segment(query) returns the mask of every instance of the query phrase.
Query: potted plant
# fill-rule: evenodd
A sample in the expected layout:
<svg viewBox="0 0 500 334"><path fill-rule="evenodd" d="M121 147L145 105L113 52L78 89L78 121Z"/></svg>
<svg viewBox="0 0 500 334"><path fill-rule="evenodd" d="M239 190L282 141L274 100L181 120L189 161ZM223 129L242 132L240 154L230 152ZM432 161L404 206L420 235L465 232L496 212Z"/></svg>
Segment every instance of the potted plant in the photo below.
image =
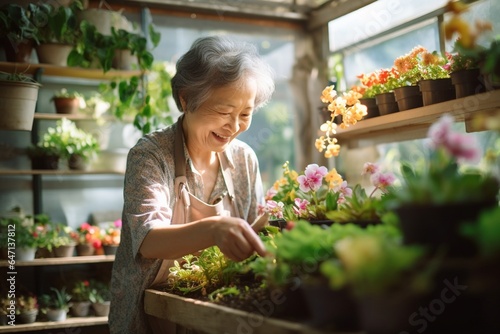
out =
<svg viewBox="0 0 500 334"><path fill-rule="evenodd" d="M83 9L83 5L80 0L76 0L65 6L62 5L58 6L48 5L49 11L47 14L47 20L46 24L40 27L38 31L40 44L36 48L38 58L40 63L46 63L61 66L66 66L68 56L80 37L80 32L77 17L78 12Z"/></svg>
<svg viewBox="0 0 500 334"><path fill-rule="evenodd" d="M0 98L3 102L0 106L0 130L16 130L31 131L32 129L39 89L41 85L30 77L19 73L9 74L0 72Z"/></svg>
<svg viewBox="0 0 500 334"><path fill-rule="evenodd" d="M51 293L41 295L39 298L40 305L42 310L46 315L49 321L54 321L58 322L66 320L70 305L71 295L67 293L65 286L60 289L54 287L50 287Z"/></svg>
<svg viewBox="0 0 500 334"><path fill-rule="evenodd" d="M117 248L120 243L121 239L121 231L122 223L121 219L119 219L109 224L105 227L101 228L101 232L100 236L105 255L115 255Z"/></svg>
<svg viewBox="0 0 500 334"><path fill-rule="evenodd" d="M76 242L74 241L75 237L75 232L71 227L61 223L57 223L54 227L54 231L53 236L51 242L54 249L54 255L57 257L72 257L76 246Z"/></svg>
<svg viewBox="0 0 500 334"><path fill-rule="evenodd" d="M71 295L71 304L70 308L73 316L79 317L83 317L88 316L91 304L90 297L92 292L89 280L78 280L73 286L70 293Z"/></svg>
<svg viewBox="0 0 500 334"><path fill-rule="evenodd" d="M398 105L394 95L394 90L398 85L397 81L399 74L396 69L394 67L387 69L381 69L376 71L369 76L375 81L368 90L369 96L374 96L377 105L379 110L380 115L385 115L399 111Z"/></svg>
<svg viewBox="0 0 500 334"><path fill-rule="evenodd" d="M436 265L433 261L429 262L424 259L425 251L422 246L412 245L402 245L398 234L376 232L364 230L357 234L342 238L333 245L336 258L326 260L320 266L320 273L328 279L330 287L335 292L347 286L355 300L359 322L359 329L371 334L378 334L410 330L413 323L408 321L408 317L425 301L432 288L432 280Z"/></svg>
<svg viewBox="0 0 500 334"><path fill-rule="evenodd" d="M76 229L75 234L75 240L77 243L76 250L77 248L77 255L82 256L87 256L94 255L97 249L101 249L101 241L100 230L99 226L91 225L85 221Z"/></svg>
<svg viewBox="0 0 500 334"><path fill-rule="evenodd" d="M96 316L108 316L109 312L110 303L111 295L109 288L109 283L105 283L100 281L93 280L91 283L91 292L89 298L92 304L92 306L95 312Z"/></svg>
<svg viewBox="0 0 500 334"><path fill-rule="evenodd" d="M55 128L49 128L44 136L44 141L46 136L49 138L53 138L59 141L63 150L63 156L68 159L68 165L70 169L85 169L89 160L99 151L99 145L96 139L92 134L88 133L81 129L77 128L75 123L70 120L64 118L57 121Z"/></svg>
<svg viewBox="0 0 500 334"><path fill-rule="evenodd" d="M15 232L15 238L4 238L4 240L0 241L0 247L6 248L15 249L15 259L19 261L31 261L35 259L36 251L39 245L37 230L32 216L26 216L22 214L0 218L0 226L2 231L6 231L5 236L8 230L13 227Z"/></svg>
<svg viewBox="0 0 500 334"><path fill-rule="evenodd" d="M477 76L472 78L472 82L476 85L469 88L468 93L470 94L477 91L481 91L481 85L489 89L494 89L500 85L500 61L498 60L500 55L500 43L497 37L489 41L489 45L485 46L478 43L480 35L487 31L492 30L491 22L476 21L474 27L463 19L462 14L468 10L468 6L464 2L460 1L450 2L447 5L447 10L451 13L450 18L444 25L445 38L450 41L457 33L458 37L453 45L461 60L465 60L465 62L458 62L459 65L463 64L468 67L472 67L472 73L476 65L484 79L479 81L479 87L477 84ZM460 74L455 74L455 80L459 80Z"/></svg>
<svg viewBox="0 0 500 334"><path fill-rule="evenodd" d="M72 91L65 88L63 88L55 93L50 100L54 102L56 113L63 114L76 114L80 109L85 107L85 101L82 95L76 91Z"/></svg>
<svg viewBox="0 0 500 334"><path fill-rule="evenodd" d="M49 5L45 4L41 4L29 3L26 7L15 3L6 3L0 9L0 40L3 45L6 52L7 61L25 63L29 63L34 45L39 43L38 34L38 30L40 26L46 23L47 19L47 14L49 10Z"/></svg>
<svg viewBox="0 0 500 334"><path fill-rule="evenodd" d="M498 205L499 181L492 175L486 171L471 167L467 168L460 168L464 162L476 162L481 156L479 148L473 137L452 131L453 116L445 115L428 129L429 150L425 152L420 161L401 162L401 186L395 185L388 188L388 194L384 197L389 208L394 210L399 217L405 243L410 244L425 244L435 251L444 245L448 250L448 255L453 257L462 256L474 256L477 251L471 241L464 238L459 234L460 225L465 221L474 221L482 211Z"/></svg>
<svg viewBox="0 0 500 334"><path fill-rule="evenodd" d="M19 319L20 323L29 324L35 322L38 314L38 306L37 297L32 294L22 294L16 298L16 313Z"/></svg>

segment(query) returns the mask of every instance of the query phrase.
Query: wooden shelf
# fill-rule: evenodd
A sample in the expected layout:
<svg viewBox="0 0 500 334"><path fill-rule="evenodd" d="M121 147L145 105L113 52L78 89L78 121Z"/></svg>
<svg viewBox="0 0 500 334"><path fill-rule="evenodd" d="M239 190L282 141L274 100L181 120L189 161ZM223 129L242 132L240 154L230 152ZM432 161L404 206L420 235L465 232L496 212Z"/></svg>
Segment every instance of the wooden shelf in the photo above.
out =
<svg viewBox="0 0 500 334"><path fill-rule="evenodd" d="M32 261L16 261L15 266L18 267L45 266L64 265L78 264L97 263L101 263L112 262L116 259L114 255L94 255L92 256L78 256L54 258L47 258L35 259ZM9 264L7 260L0 260L0 267L8 267Z"/></svg>
<svg viewBox="0 0 500 334"><path fill-rule="evenodd" d="M258 313L251 313L211 303L189 298L185 298L172 294L152 289L146 289L144 304L146 314L152 315L159 318L168 320L188 329L198 330L208 334L233 333L238 333L241 326L252 327L241 331L257 334L288 334L292 333L297 334L348 334L344 332L322 331L297 322L288 321L264 316ZM349 334L362 334L362 332L349 332ZM254 325L257 320L259 325Z"/></svg>
<svg viewBox="0 0 500 334"><path fill-rule="evenodd" d="M43 330L61 328L74 328L86 326L106 325L108 322L108 317L75 317L71 318L66 319L68 320L57 322L50 321L44 322L37 322L30 324L18 324L17 322L15 326L0 326L0 333L7 333L39 331Z"/></svg>
<svg viewBox="0 0 500 334"><path fill-rule="evenodd" d="M43 69L43 75L49 76L64 77L89 79L98 80L108 80L119 77L127 77L138 76L142 74L140 70L111 70L105 73L104 73L102 69L89 69L74 67L64 67L47 64L16 63L13 62L0 62L0 71L11 73L22 73L28 75L32 75L39 69Z"/></svg>
<svg viewBox="0 0 500 334"><path fill-rule="evenodd" d="M34 115L34 119L43 120L59 120L63 118L65 118L71 120L97 120L95 117L83 114L69 114L49 113L35 113ZM104 116L101 118L107 121L114 121L118 120L115 117L107 115L108 116Z"/></svg>
<svg viewBox="0 0 500 334"><path fill-rule="evenodd" d="M5 175L54 175L58 176L79 175L92 175L107 174L111 174L124 175L124 171L110 170L50 170L26 170L4 169L5 170L0 169L0 176Z"/></svg>
<svg viewBox="0 0 500 334"><path fill-rule="evenodd" d="M477 125L475 121L482 116L500 118L500 90L496 90L436 104L363 120L346 129L342 129L338 128L336 137L340 145L347 145L354 148L369 145L421 138L424 138L430 125L436 121L444 114L448 114L453 116L457 122L465 122L466 130L470 132L487 130L482 124Z"/></svg>

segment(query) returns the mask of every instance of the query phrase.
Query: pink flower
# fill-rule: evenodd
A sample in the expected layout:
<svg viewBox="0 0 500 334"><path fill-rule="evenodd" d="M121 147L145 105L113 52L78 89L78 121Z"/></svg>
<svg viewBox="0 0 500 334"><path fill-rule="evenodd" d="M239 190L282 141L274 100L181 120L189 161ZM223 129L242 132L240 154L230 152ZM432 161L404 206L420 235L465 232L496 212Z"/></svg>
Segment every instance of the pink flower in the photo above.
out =
<svg viewBox="0 0 500 334"><path fill-rule="evenodd" d="M474 137L472 136L452 131L453 117L445 114L439 121L435 123L429 128L428 137L432 140L434 147L441 146L445 148L450 154L458 160L463 162L466 161L473 163L478 162L481 156L481 152L478 144Z"/></svg>
<svg viewBox="0 0 500 334"><path fill-rule="evenodd" d="M377 173L380 169L380 168L377 164L368 162L366 162L363 167L362 175L368 174L371 175Z"/></svg>
<svg viewBox="0 0 500 334"><path fill-rule="evenodd" d="M458 133L450 133L448 139L446 146L447 150L460 161L464 162L467 161L473 163L479 162L481 155L481 151L475 137L464 134Z"/></svg>
<svg viewBox="0 0 500 334"><path fill-rule="evenodd" d="M435 146L444 145L448 142L449 135L452 131L452 125L454 121L453 117L449 115L445 115L440 118L438 122L436 122L430 126L428 133L428 138L430 138Z"/></svg>
<svg viewBox="0 0 500 334"><path fill-rule="evenodd" d="M307 214L307 206L311 203L305 199L297 198L294 200L293 212L298 216L300 216L304 214Z"/></svg>
<svg viewBox="0 0 500 334"><path fill-rule="evenodd" d="M114 226L117 228L121 228L122 226L122 220L120 219L114 221Z"/></svg>
<svg viewBox="0 0 500 334"><path fill-rule="evenodd" d="M396 179L394 174L390 172L385 172L387 173L376 173L371 176L370 179L373 185L377 188L383 190L394 183L395 179Z"/></svg>
<svg viewBox="0 0 500 334"><path fill-rule="evenodd" d="M338 190L341 194L342 195L346 197L351 197L352 195L352 189L347 186L347 181L344 180L341 184Z"/></svg>
<svg viewBox="0 0 500 334"><path fill-rule="evenodd" d="M316 164L311 164L306 167L303 175L298 176L297 180L299 183L300 190L304 192L315 191L321 187L323 178L325 177L328 172L327 168L323 166L320 167Z"/></svg>
<svg viewBox="0 0 500 334"><path fill-rule="evenodd" d="M266 202L266 207L267 211L269 214L274 216L279 219L283 218L283 210L284 204L281 202L277 202L273 200L269 200L267 201Z"/></svg>
<svg viewBox="0 0 500 334"><path fill-rule="evenodd" d="M268 189L265 195L265 199L267 200L271 200L277 193L277 190L273 187L272 187Z"/></svg>

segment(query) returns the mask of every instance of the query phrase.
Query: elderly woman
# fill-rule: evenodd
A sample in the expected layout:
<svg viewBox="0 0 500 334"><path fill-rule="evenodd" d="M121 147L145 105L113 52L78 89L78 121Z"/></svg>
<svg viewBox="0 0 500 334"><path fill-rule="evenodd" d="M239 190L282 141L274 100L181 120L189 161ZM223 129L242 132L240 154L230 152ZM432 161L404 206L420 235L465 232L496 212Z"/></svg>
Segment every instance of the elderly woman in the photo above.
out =
<svg viewBox="0 0 500 334"><path fill-rule="evenodd" d="M165 280L173 260L216 244L229 259L241 261L256 253L264 255L265 249L260 239L248 223L256 220L259 204L263 204L263 192L257 157L248 145L235 138L249 128L254 112L271 98L274 88L272 72L251 44L239 43L220 37L208 37L196 40L189 51L177 61L175 75L172 79L172 90L177 106L183 113L176 123L166 128L143 137L129 152L125 179L122 238L113 267L111 308L109 319L111 333L151 333L151 329L144 308L143 297L145 289Z"/></svg>

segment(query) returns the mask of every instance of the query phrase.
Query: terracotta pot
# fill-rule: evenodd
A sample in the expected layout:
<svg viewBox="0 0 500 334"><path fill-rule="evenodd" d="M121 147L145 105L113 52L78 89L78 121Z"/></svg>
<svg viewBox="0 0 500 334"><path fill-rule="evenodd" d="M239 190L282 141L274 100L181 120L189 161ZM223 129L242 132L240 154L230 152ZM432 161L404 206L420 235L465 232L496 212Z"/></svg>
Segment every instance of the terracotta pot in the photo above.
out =
<svg viewBox="0 0 500 334"><path fill-rule="evenodd" d="M61 246L54 248L54 253L55 257L72 257L75 250L75 245L71 245L67 246Z"/></svg>
<svg viewBox="0 0 500 334"><path fill-rule="evenodd" d="M384 93L376 95L375 97L377 105L379 109L380 115L385 115L399 111L398 105L393 92L387 92L389 93Z"/></svg>
<svg viewBox="0 0 500 334"><path fill-rule="evenodd" d="M104 253L106 255L116 255L117 249L118 249L118 245L103 245Z"/></svg>
<svg viewBox="0 0 500 334"><path fill-rule="evenodd" d="M53 97L55 98L53 100L55 105L56 111L56 113L63 114L77 114L80 108L80 100L77 98Z"/></svg>
<svg viewBox="0 0 500 334"><path fill-rule="evenodd" d="M24 82L16 81L0 80L0 130L16 130L31 131L33 126L34 115L38 98L38 93L41 86L40 84L33 82Z"/></svg>
<svg viewBox="0 0 500 334"><path fill-rule="evenodd" d="M109 314L110 306L110 302L108 301L100 303L93 303L92 306L95 312L95 315L98 316L108 316Z"/></svg>
<svg viewBox="0 0 500 334"><path fill-rule="evenodd" d="M90 244L79 244L76 246L76 250L77 256L90 256L94 255L95 251L95 248Z"/></svg>
<svg viewBox="0 0 500 334"><path fill-rule="evenodd" d="M451 78L442 78L444 79L426 80L421 80L419 83L420 91L422 92L423 104L425 106L434 104L454 99L456 98L455 87L452 85Z"/></svg>
<svg viewBox="0 0 500 334"><path fill-rule="evenodd" d="M34 46L34 42L31 40L26 40L16 43L18 44L13 45L9 39L5 38L1 40L5 51L6 60L9 62L28 63L32 62L31 61L31 55L33 51Z"/></svg>
<svg viewBox="0 0 500 334"><path fill-rule="evenodd" d="M399 111L402 111L422 107L423 103L422 94L418 86L406 86L404 87L399 87L394 90L395 98L397 102Z"/></svg>
<svg viewBox="0 0 500 334"><path fill-rule="evenodd" d="M91 303L90 301L83 301L79 302L72 302L71 309L71 314L76 317L85 317L89 315L89 314Z"/></svg>
<svg viewBox="0 0 500 334"><path fill-rule="evenodd" d="M480 93L485 92L485 87L484 78L481 74L479 69L469 69L467 70L463 70L451 73L450 76L453 86L454 84L456 94L456 98L460 98Z"/></svg>
<svg viewBox="0 0 500 334"><path fill-rule="evenodd" d="M18 315L19 322L23 324L30 324L35 322L38 314L38 309L36 309L32 310L24 311Z"/></svg>
<svg viewBox="0 0 500 334"><path fill-rule="evenodd" d="M37 56L38 54L39 63L43 63L48 64L59 66L67 66L67 59L74 46L70 45L57 43L44 43L37 46L36 48Z"/></svg>
<svg viewBox="0 0 500 334"><path fill-rule="evenodd" d="M360 101L360 103L366 106L368 114L363 118L365 119L376 117L381 115L380 114L378 106L375 98L362 98L358 100Z"/></svg>
<svg viewBox="0 0 500 334"><path fill-rule="evenodd" d="M137 55L132 55L130 50L126 49L121 49L123 50L116 50L114 51L114 55L112 63L112 67L119 70L131 70L138 67L138 62Z"/></svg>
<svg viewBox="0 0 500 334"><path fill-rule="evenodd" d="M88 169L89 165L88 161L82 156L78 154L71 154L68 160L68 165L69 169L74 170L86 170Z"/></svg>

